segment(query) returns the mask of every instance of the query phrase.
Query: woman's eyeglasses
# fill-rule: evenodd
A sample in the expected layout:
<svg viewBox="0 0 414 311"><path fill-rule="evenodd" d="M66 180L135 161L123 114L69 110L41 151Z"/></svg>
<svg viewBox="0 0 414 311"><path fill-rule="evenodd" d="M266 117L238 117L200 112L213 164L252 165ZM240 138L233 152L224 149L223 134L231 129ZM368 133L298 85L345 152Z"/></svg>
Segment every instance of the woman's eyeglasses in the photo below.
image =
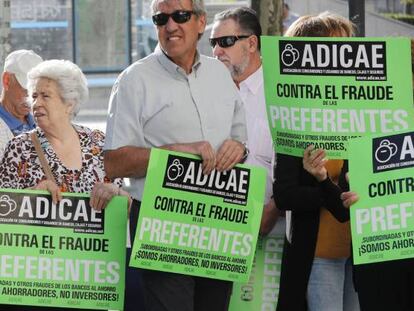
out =
<svg viewBox="0 0 414 311"><path fill-rule="evenodd" d="M164 13L159 13L152 16L153 23L157 26L163 26L167 24L170 17L174 20L173 21L179 24L185 23L189 21L191 19L191 15L195 13L193 11L177 10L170 14Z"/></svg>
<svg viewBox="0 0 414 311"><path fill-rule="evenodd" d="M209 38L209 41L212 48L214 48L216 45L217 44L222 48L227 48L233 46L238 40L243 39L250 37L251 36L244 35L240 35L242 36L226 36L215 38Z"/></svg>

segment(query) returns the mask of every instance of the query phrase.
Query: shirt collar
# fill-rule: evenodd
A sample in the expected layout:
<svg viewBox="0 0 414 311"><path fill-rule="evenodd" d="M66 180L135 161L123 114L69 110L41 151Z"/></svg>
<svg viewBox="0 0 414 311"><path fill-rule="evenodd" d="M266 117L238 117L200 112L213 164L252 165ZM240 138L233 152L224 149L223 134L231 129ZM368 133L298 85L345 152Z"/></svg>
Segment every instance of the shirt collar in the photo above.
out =
<svg viewBox="0 0 414 311"><path fill-rule="evenodd" d="M263 84L263 70L261 65L257 70L246 79L240 83L240 89L245 88L249 90L252 94L256 95L260 89L260 88Z"/></svg>
<svg viewBox="0 0 414 311"><path fill-rule="evenodd" d="M28 114L26 118L27 122L27 124L22 122L11 114L1 105L0 106L0 116L4 121L13 133L13 134L17 135L24 131L29 130L35 128L35 123L32 115Z"/></svg>
<svg viewBox="0 0 414 311"><path fill-rule="evenodd" d="M154 51L154 53L161 64L165 69L173 75L178 75L186 77L187 75L185 71L179 66L169 59L165 53L162 50L159 45L157 45ZM193 65L192 68L192 72L196 73L199 68L201 64L201 58L199 53L197 49L196 51L195 60Z"/></svg>

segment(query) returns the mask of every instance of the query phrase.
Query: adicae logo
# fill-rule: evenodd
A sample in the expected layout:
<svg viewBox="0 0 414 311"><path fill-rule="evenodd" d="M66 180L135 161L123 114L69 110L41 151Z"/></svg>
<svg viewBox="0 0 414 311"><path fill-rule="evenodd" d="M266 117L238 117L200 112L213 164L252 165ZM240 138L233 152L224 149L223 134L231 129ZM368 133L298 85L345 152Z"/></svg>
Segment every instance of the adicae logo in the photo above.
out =
<svg viewBox="0 0 414 311"><path fill-rule="evenodd" d="M281 59L284 65L287 66L292 66L299 58L299 51L290 44L286 44L286 45L281 55Z"/></svg>
<svg viewBox="0 0 414 311"><path fill-rule="evenodd" d="M6 216L10 214L12 212L16 210L17 206L16 202L13 200L7 195L2 195L0 198L0 216Z"/></svg>
<svg viewBox="0 0 414 311"><path fill-rule="evenodd" d="M167 175L170 180L173 181L180 177L183 173L184 172L184 168L183 166L178 159L175 159L172 164L168 167L167 171Z"/></svg>
<svg viewBox="0 0 414 311"><path fill-rule="evenodd" d="M380 163L385 163L389 161L397 152L398 148L396 144L392 143L387 139L383 139L375 152L375 156L376 160Z"/></svg>

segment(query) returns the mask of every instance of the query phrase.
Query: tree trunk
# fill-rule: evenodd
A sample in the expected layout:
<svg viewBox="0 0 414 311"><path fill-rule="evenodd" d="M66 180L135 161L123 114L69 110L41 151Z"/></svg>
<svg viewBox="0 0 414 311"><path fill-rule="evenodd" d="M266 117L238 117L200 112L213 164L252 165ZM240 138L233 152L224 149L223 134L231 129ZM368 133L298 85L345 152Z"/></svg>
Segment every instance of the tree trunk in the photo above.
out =
<svg viewBox="0 0 414 311"><path fill-rule="evenodd" d="M0 72L2 71L4 63L4 60L7 55L10 51L11 47L10 42L10 0L0 0Z"/></svg>
<svg viewBox="0 0 414 311"><path fill-rule="evenodd" d="M251 8L257 12L262 28L263 35L282 35L283 30L282 23L283 0L251 0Z"/></svg>

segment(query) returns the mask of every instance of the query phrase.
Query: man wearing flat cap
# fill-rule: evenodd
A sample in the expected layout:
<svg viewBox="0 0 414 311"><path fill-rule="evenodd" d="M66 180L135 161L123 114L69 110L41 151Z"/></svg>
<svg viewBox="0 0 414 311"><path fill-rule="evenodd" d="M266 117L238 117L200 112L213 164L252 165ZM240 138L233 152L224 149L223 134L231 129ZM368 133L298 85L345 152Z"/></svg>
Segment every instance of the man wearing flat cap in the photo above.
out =
<svg viewBox="0 0 414 311"><path fill-rule="evenodd" d="M33 129L35 125L33 117L30 113L30 107L27 103L27 91L26 87L27 81L27 73L34 67L42 61L41 57L31 50L16 50L8 55L5 60L4 70L2 76L2 91L0 97L0 159L3 154L6 144L12 137Z"/></svg>

